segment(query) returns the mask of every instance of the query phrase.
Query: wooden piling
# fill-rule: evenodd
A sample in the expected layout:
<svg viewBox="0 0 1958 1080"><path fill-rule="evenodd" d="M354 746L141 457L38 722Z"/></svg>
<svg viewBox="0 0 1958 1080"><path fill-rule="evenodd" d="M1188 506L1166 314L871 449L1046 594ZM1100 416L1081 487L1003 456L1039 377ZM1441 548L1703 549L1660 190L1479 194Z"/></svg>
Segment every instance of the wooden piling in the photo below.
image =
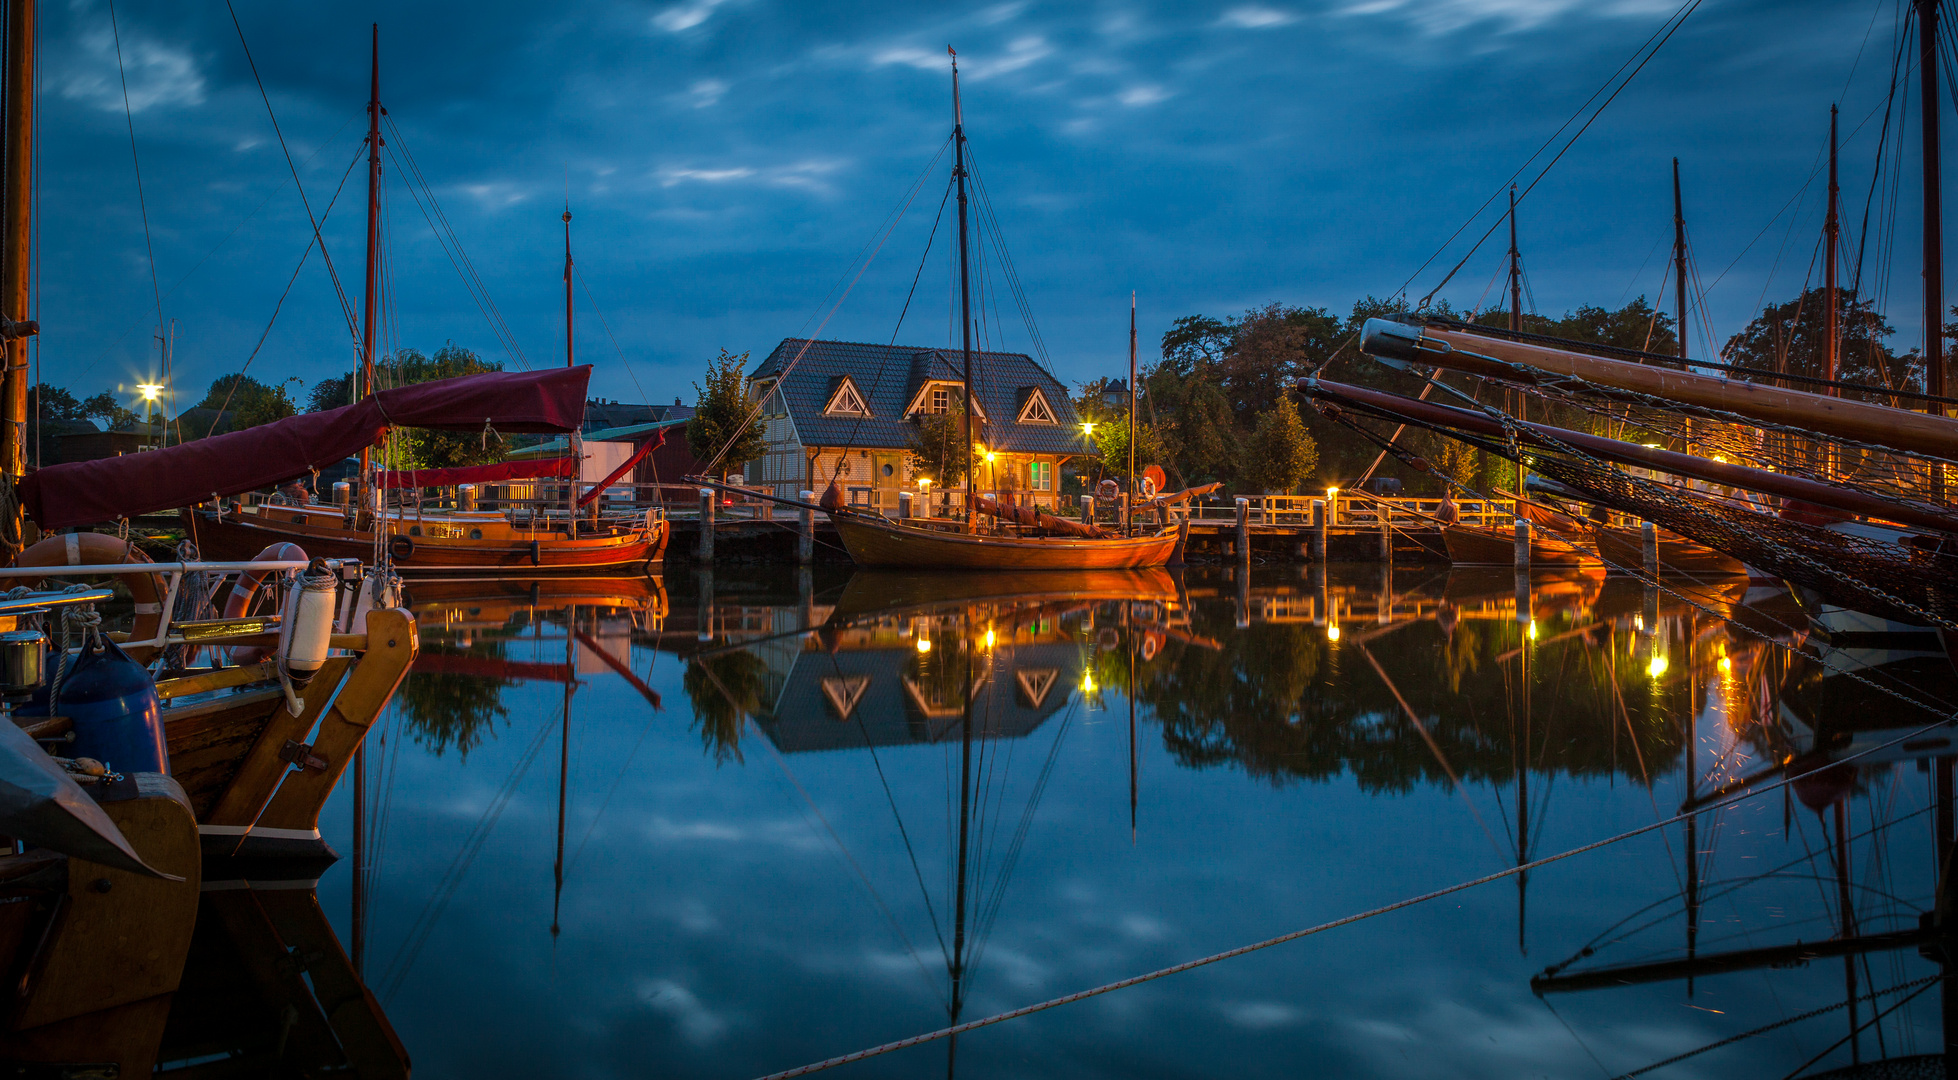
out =
<svg viewBox="0 0 1958 1080"><path fill-rule="evenodd" d="M1526 573L1531 569L1531 522L1527 519L1519 517L1514 520L1514 565L1517 570Z"/></svg>
<svg viewBox="0 0 1958 1080"><path fill-rule="evenodd" d="M1329 543L1330 515L1326 500L1314 498L1311 503L1313 525L1316 531L1315 536L1316 549L1313 557L1322 562L1329 561Z"/></svg>
<svg viewBox="0 0 1958 1080"><path fill-rule="evenodd" d="M1651 521L1642 523L1641 534L1643 562L1646 576L1650 579L1656 581L1659 574L1659 560L1656 527Z"/></svg>
<svg viewBox="0 0 1958 1080"><path fill-rule="evenodd" d="M716 492L710 488L700 488L699 492L700 502L700 528L696 553L697 561L705 565L713 563L714 555L716 500Z"/></svg>
<svg viewBox="0 0 1958 1080"><path fill-rule="evenodd" d="M1235 500L1236 518L1236 557L1241 565L1248 566L1250 558L1249 509L1249 498L1239 495Z"/></svg>
<svg viewBox="0 0 1958 1080"><path fill-rule="evenodd" d="M1376 503L1379 528L1379 559L1385 563L1391 563L1393 559L1393 541L1389 507L1385 502Z"/></svg>

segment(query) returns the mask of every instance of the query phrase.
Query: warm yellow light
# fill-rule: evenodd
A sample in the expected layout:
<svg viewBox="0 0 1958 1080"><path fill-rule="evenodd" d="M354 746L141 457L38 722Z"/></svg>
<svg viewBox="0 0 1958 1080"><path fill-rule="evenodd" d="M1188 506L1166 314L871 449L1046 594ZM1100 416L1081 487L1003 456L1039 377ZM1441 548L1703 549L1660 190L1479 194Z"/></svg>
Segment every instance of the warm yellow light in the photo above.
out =
<svg viewBox="0 0 1958 1080"><path fill-rule="evenodd" d="M1669 667L1668 660L1663 654L1652 656L1647 668L1647 672L1649 676L1656 679L1664 675Z"/></svg>
<svg viewBox="0 0 1958 1080"><path fill-rule="evenodd" d="M1719 670L1723 673L1731 673L1731 658L1723 656L1718 659Z"/></svg>
<svg viewBox="0 0 1958 1080"><path fill-rule="evenodd" d="M1723 455L1717 454L1712 455L1712 460L1718 463L1725 463L1728 461Z"/></svg>
<svg viewBox="0 0 1958 1080"><path fill-rule="evenodd" d="M1662 448L1660 443L1645 443L1642 444L1645 448L1658 449Z"/></svg>
<svg viewBox="0 0 1958 1080"><path fill-rule="evenodd" d="M926 489L933 483L932 479L928 477L919 477L917 482L921 490Z"/></svg>
<svg viewBox="0 0 1958 1080"><path fill-rule="evenodd" d="M1085 436L1091 437L1093 430L1097 425L1095 422L1083 422L1081 425Z"/></svg>
<svg viewBox="0 0 1958 1080"><path fill-rule="evenodd" d="M152 402L159 400L163 386L159 384L138 384L137 388L141 396L142 400Z"/></svg>
<svg viewBox="0 0 1958 1080"><path fill-rule="evenodd" d="M916 648L919 653L930 653L932 646L931 640L921 637L916 640Z"/></svg>
<svg viewBox="0 0 1958 1080"><path fill-rule="evenodd" d="M994 462L996 458L996 453L989 451L985 453L985 461L990 464Z"/></svg>
<svg viewBox="0 0 1958 1080"><path fill-rule="evenodd" d="M1633 622L1634 628L1638 630L1644 630L1644 624L1642 615L1634 615Z"/></svg>
<svg viewBox="0 0 1958 1080"><path fill-rule="evenodd" d="M1527 627L1527 637L1533 641L1538 639L1538 629L1536 620L1532 618Z"/></svg>
<svg viewBox="0 0 1958 1080"><path fill-rule="evenodd" d="M1084 670L1081 686L1083 693L1089 695L1093 694L1096 690L1097 686L1091 671Z"/></svg>
<svg viewBox="0 0 1958 1080"><path fill-rule="evenodd" d="M986 631L984 641L986 648L990 649L995 645L995 634L993 629L989 627Z"/></svg>
<svg viewBox="0 0 1958 1080"><path fill-rule="evenodd" d="M1335 498L1339 489L1336 487L1329 487L1326 491L1326 495L1329 501Z"/></svg>
<svg viewBox="0 0 1958 1080"><path fill-rule="evenodd" d="M1337 624L1327 626L1327 637L1330 642L1337 642L1340 638L1340 629Z"/></svg>

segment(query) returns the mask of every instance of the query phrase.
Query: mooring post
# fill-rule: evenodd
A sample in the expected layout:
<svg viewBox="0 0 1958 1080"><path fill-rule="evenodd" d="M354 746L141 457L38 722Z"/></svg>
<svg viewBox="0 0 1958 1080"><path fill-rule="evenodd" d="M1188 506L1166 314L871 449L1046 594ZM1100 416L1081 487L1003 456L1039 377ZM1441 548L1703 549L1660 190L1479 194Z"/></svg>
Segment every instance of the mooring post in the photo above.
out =
<svg viewBox="0 0 1958 1080"><path fill-rule="evenodd" d="M1235 627L1239 629L1249 628L1251 622L1250 599L1250 573L1248 564L1241 561L1235 572L1236 597L1235 608Z"/></svg>
<svg viewBox="0 0 1958 1080"><path fill-rule="evenodd" d="M1534 622L1529 571L1520 567L1515 571L1514 580L1517 624L1527 635L1528 627Z"/></svg>
<svg viewBox="0 0 1958 1080"><path fill-rule="evenodd" d="M1082 495L1079 500L1081 519L1084 523L1093 524L1096 520L1096 503L1093 495Z"/></svg>
<svg viewBox="0 0 1958 1080"><path fill-rule="evenodd" d="M1531 523L1527 518L1517 517L1514 522L1514 564L1516 569L1525 573L1531 569Z"/></svg>
<svg viewBox="0 0 1958 1080"><path fill-rule="evenodd" d="M696 560L705 565L711 564L714 558L715 548L716 493L714 489L699 488L700 504L700 531L697 544Z"/></svg>
<svg viewBox="0 0 1958 1080"><path fill-rule="evenodd" d="M1330 516L1326 500L1322 499L1313 499L1311 503L1316 549L1313 557L1322 562L1329 561L1329 540Z"/></svg>
<svg viewBox="0 0 1958 1080"><path fill-rule="evenodd" d="M1653 581L1657 580L1659 573L1659 560L1656 527L1650 520L1642 523L1641 533L1644 569L1647 577Z"/></svg>
<svg viewBox="0 0 1958 1080"><path fill-rule="evenodd" d="M1250 558L1249 509L1249 498L1239 495L1235 498L1236 520L1236 555L1240 565L1248 566Z"/></svg>
<svg viewBox="0 0 1958 1080"><path fill-rule="evenodd" d="M815 522L815 512L813 506L815 495L814 491L805 490L800 492L801 501L805 504L801 511L801 519L797 542L796 557L798 564L806 566L813 562L813 557Z"/></svg>
<svg viewBox="0 0 1958 1080"><path fill-rule="evenodd" d="M699 642L711 642L714 636L714 595L715 591L713 571L709 565L694 571L697 591L696 619L697 627L696 635Z"/></svg>
<svg viewBox="0 0 1958 1080"><path fill-rule="evenodd" d="M908 519L912 516L913 496L909 491L900 491L898 499L898 516L900 520Z"/></svg>

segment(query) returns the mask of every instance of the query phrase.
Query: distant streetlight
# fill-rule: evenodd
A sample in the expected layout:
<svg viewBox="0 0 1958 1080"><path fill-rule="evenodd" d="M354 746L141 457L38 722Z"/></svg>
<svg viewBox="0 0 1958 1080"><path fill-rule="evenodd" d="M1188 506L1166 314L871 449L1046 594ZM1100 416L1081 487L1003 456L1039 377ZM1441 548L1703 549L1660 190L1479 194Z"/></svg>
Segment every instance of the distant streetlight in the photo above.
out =
<svg viewBox="0 0 1958 1080"><path fill-rule="evenodd" d="M139 384L137 388L143 400L147 402L159 402L163 386L159 384Z"/></svg>

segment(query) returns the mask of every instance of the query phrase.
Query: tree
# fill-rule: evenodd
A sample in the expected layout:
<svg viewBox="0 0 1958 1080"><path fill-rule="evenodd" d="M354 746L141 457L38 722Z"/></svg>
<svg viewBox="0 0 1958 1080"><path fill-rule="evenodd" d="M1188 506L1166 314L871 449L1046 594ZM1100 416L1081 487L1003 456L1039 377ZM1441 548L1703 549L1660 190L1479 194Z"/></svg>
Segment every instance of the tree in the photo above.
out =
<svg viewBox="0 0 1958 1080"><path fill-rule="evenodd" d="M349 373L325 379L315 383L308 395L308 411L318 412L346 406L352 404L352 393L353 375Z"/></svg>
<svg viewBox="0 0 1958 1080"><path fill-rule="evenodd" d="M1120 475L1125 473L1128 466L1129 428L1125 417L1097 426L1092 435L1102 473L1106 475ZM1163 442L1150 424L1138 423L1136 429L1136 445L1135 464L1139 473L1148 464L1162 465L1166 458Z"/></svg>
<svg viewBox="0 0 1958 1080"><path fill-rule="evenodd" d="M914 474L927 476L943 490L963 484L966 476L968 457L964 426L965 414L962 401L955 397L947 412L921 414L917 419L916 428L908 447L908 466Z"/></svg>
<svg viewBox="0 0 1958 1080"><path fill-rule="evenodd" d="M405 459L396 461L399 466L426 468L451 468L500 462L507 451L500 438L488 437L487 432L440 431L416 428L401 433L395 452ZM413 348L403 348L383 358L377 366L375 381L377 390L502 370L502 363L484 360L471 350L450 341L430 357ZM330 380L313 389L314 405L329 399L320 389L335 380ZM353 377L343 376L349 396Z"/></svg>
<svg viewBox="0 0 1958 1080"><path fill-rule="evenodd" d="M1177 319L1161 338L1161 355L1175 373L1185 376L1220 363L1230 344L1235 330L1230 322L1206 316L1192 315Z"/></svg>
<svg viewBox="0 0 1958 1080"><path fill-rule="evenodd" d="M1299 376L1327 361L1345 338L1341 322L1324 308L1287 308L1273 302L1262 309L1250 309L1234 326L1234 334L1217 367L1225 394L1240 425L1246 425L1271 408Z"/></svg>
<svg viewBox="0 0 1958 1080"><path fill-rule="evenodd" d="M1729 339L1723 351L1728 363L1758 370L1822 377L1826 371L1826 289L1811 289L1796 298L1766 308L1746 328ZM1895 331L1877 315L1874 301L1859 299L1852 289L1838 289L1840 349L1838 379L1886 388L1919 389L1920 375L1916 351L1898 355L1883 343Z"/></svg>
<svg viewBox="0 0 1958 1080"><path fill-rule="evenodd" d="M1256 426L1244 448L1244 460L1239 477L1253 488L1278 493L1290 493L1313 478L1318 462L1317 445L1306 428L1296 407L1288 397L1280 397L1271 409L1259 416Z"/></svg>
<svg viewBox="0 0 1958 1080"><path fill-rule="evenodd" d="M44 420L80 420L86 418L81 402L64 388L38 382L30 391L29 415Z"/></svg>
<svg viewBox="0 0 1958 1080"><path fill-rule="evenodd" d="M707 365L705 386L696 382L697 400L694 415L685 426L689 451L700 462L714 462L723 477L765 452L765 442L759 426L749 422L753 411L748 392L749 382L744 370L749 354L733 355L723 348L719 356Z"/></svg>
<svg viewBox="0 0 1958 1080"><path fill-rule="evenodd" d="M101 420L109 430L127 429L141 420L139 415L124 407L112 392L104 391L79 402L79 417Z"/></svg>

